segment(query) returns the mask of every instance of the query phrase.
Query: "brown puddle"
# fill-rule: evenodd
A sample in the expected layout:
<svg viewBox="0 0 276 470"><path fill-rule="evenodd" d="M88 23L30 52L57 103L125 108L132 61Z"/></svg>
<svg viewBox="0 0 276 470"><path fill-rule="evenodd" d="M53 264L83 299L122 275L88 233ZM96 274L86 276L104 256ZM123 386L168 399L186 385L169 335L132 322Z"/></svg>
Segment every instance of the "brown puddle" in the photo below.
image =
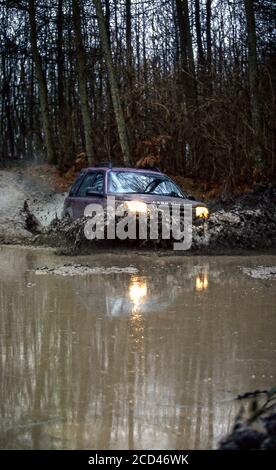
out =
<svg viewBox="0 0 276 470"><path fill-rule="evenodd" d="M50 251L0 246L0 449L126 449L176 449L215 448L220 438L229 431L238 408L233 398L240 393L274 386L276 381L276 280L249 278L240 267L276 266L276 256L192 257L149 255L131 253L103 254L74 258L73 263L87 264L92 267L119 268L135 267L138 271L125 269L120 272L95 270L92 274L78 276L36 275L34 270L46 266L53 268L68 263L68 258L57 257Z"/></svg>

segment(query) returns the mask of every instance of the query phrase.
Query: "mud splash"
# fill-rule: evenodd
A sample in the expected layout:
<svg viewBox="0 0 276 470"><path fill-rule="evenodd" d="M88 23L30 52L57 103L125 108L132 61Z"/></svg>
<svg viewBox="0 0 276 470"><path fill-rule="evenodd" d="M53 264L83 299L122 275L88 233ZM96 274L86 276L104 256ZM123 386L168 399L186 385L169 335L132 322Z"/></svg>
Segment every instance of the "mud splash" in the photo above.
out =
<svg viewBox="0 0 276 470"><path fill-rule="evenodd" d="M18 172L0 171L0 187L2 194L0 201L0 243L12 244L19 243L37 246L49 246L57 248L61 254L73 255L83 253L88 253L101 246L105 248L121 247L143 249L172 249L173 242L160 239L147 242L127 240L123 242L103 241L87 241L84 235L85 218L74 221L60 218L65 194L57 193L28 179ZM269 185L258 187L253 191L233 202L212 204L210 218L206 227L194 226L192 252L209 252L213 253L233 249L276 249L276 186Z"/></svg>
<svg viewBox="0 0 276 470"><path fill-rule="evenodd" d="M211 213L208 223L203 226L193 226L193 236L192 251L199 251L210 249L213 251L224 249L231 249L235 248L244 249L276 248L276 189L271 186L269 187L259 188L255 191L239 199L233 204L223 207L220 205L216 205ZM85 239L84 232L84 226L87 219L83 218L75 221L65 220L54 220L45 231L44 236L48 242L61 246L66 241L70 243L73 250L79 251L92 248L98 245L110 244L110 242L95 241L89 242ZM143 241L125 241L123 245L140 248L150 247L160 249L172 249L173 244L172 241L162 240L161 236L157 240ZM161 234L161 225L159 232Z"/></svg>
<svg viewBox="0 0 276 470"><path fill-rule="evenodd" d="M0 203L0 242L5 243L20 243L33 244L34 236L38 233L43 233L44 229L56 218L60 218L64 199L66 193L57 193L48 187L28 177L19 170L15 171L2 170L0 173L0 188L1 192Z"/></svg>

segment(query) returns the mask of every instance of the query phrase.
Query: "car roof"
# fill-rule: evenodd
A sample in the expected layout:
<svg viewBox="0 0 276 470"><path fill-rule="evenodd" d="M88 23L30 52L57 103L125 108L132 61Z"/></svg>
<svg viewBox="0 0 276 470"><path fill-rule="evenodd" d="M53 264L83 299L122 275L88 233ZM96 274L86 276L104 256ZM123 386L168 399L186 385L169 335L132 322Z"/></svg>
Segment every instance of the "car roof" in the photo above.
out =
<svg viewBox="0 0 276 470"><path fill-rule="evenodd" d="M105 166L92 166L83 169L82 172L86 172L98 170L105 171L118 171L127 172L148 173L158 175L163 175L163 174L160 170L154 169L156 170L144 168L126 167L112 167L112 168Z"/></svg>

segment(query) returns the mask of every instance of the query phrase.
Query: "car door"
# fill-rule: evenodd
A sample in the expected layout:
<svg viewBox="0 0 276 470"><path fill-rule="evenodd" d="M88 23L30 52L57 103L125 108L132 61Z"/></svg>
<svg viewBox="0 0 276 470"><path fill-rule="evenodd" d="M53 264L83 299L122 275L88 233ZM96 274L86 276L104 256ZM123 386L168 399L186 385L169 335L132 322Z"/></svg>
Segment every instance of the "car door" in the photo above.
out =
<svg viewBox="0 0 276 470"><path fill-rule="evenodd" d="M81 183L84 178L84 173L85 172L81 171L75 180L73 184L70 189L69 193L66 199L65 198L64 209L64 213L65 215L69 215L71 218L75 218L76 208L76 207L78 203L78 199L76 196L79 187Z"/></svg>
<svg viewBox="0 0 276 470"><path fill-rule="evenodd" d="M104 206L104 172L100 171L90 171L84 178L76 194L76 204L74 204L74 218L78 218L83 217L85 207L89 204L95 203ZM87 195L88 190L96 194L92 196Z"/></svg>

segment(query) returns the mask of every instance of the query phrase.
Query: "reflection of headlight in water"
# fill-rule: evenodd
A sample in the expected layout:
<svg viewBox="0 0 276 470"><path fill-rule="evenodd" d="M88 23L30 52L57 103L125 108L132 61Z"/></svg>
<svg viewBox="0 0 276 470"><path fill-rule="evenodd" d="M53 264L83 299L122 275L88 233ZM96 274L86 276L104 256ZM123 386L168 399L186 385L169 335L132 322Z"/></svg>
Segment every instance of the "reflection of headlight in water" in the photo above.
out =
<svg viewBox="0 0 276 470"><path fill-rule="evenodd" d="M130 324L132 335L133 343L137 349L135 350L142 352L144 336L143 337L144 327L144 318L141 312L141 306L145 300L147 296L147 284L143 278L137 277L136 276L131 278L128 295L133 305L130 318Z"/></svg>
<svg viewBox="0 0 276 470"><path fill-rule="evenodd" d="M130 284L129 289L129 296L135 307L137 307L142 303L143 303L144 299L147 295L147 283L142 279L138 277L133 277Z"/></svg>
<svg viewBox="0 0 276 470"><path fill-rule="evenodd" d="M196 291L202 291L207 289L208 287L208 277L207 273L197 275L196 279L196 283L195 287Z"/></svg>

